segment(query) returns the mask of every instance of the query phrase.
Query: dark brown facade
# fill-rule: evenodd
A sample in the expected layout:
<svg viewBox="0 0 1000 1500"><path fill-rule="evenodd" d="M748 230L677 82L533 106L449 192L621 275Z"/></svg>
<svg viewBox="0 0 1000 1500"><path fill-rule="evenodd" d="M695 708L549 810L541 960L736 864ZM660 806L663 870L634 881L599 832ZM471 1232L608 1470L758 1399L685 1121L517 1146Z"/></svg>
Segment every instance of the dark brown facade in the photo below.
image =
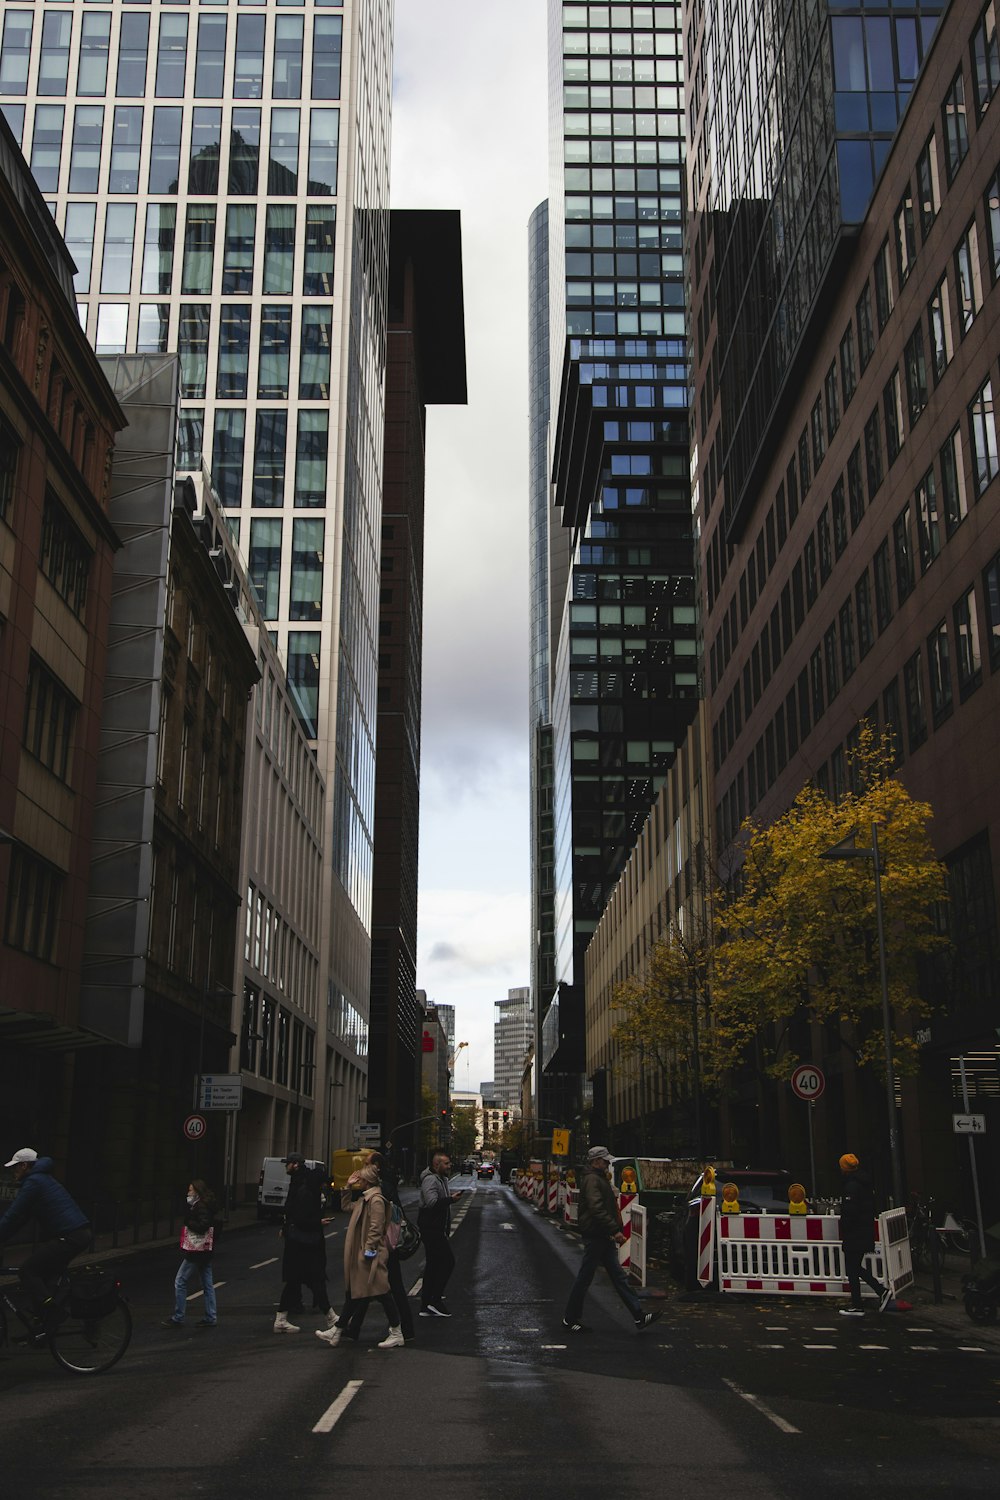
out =
<svg viewBox="0 0 1000 1500"><path fill-rule="evenodd" d="M67 1120L62 1104L73 1069L73 1048L98 1039L80 1031L79 997L113 558L120 543L107 515L108 478L116 432L124 426L123 414L79 326L73 295L73 263L4 121L0 121L0 552L0 977L0 1135L4 1141L38 1136L38 1148L64 1155Z"/></svg>
<svg viewBox="0 0 1000 1500"><path fill-rule="evenodd" d="M458 213L442 211L393 211L390 234L390 294L387 360L379 638L368 1119L383 1124L386 1133L420 1115L421 1017L416 995L417 905L426 407L431 404L464 404L466 396L460 224ZM411 1144L410 1132L399 1134L398 1144Z"/></svg>
<svg viewBox="0 0 1000 1500"><path fill-rule="evenodd" d="M1000 849L1000 789L991 732L1000 709L1000 494L994 400L1000 378L996 329L1000 306L1000 110L995 63L976 64L980 21L972 7L952 6L943 17L858 233L845 236L810 329L809 354L776 428L767 468L742 528L724 530L726 508L712 463L700 470L705 666L712 744L716 844L720 854L736 836L744 816L770 821L809 779L836 795L847 786L847 752L864 717L893 729L905 786L933 806L932 840L950 872L952 960L924 981L938 1009L924 1034L920 1077L901 1085L907 1186L953 1197L967 1160L950 1131L959 1054L967 1056L974 1109L991 1117L980 1168L996 1174L1000 1083L995 1029L1000 1023L995 863ZM876 1155L886 1132L877 1089L845 1066L844 1049L817 1036L814 1056L827 1070L829 1092L816 1114L818 1160L834 1160L847 1140ZM802 1125L786 1092L757 1082L732 1101L733 1150L801 1165ZM711 224L695 214L691 242L702 241L693 317L699 331L699 449L704 461L719 435L719 402L712 386L715 311L711 288Z"/></svg>

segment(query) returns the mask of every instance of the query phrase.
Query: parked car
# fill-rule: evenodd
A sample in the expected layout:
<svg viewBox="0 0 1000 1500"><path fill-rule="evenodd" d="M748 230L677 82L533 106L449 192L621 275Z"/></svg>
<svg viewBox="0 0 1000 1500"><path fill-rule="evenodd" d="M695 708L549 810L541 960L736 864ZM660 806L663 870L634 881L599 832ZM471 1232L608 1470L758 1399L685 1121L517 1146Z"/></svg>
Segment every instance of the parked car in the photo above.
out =
<svg viewBox="0 0 1000 1500"><path fill-rule="evenodd" d="M477 1170L477 1177L482 1179L492 1180L495 1170L493 1162L483 1162L478 1165Z"/></svg>
<svg viewBox="0 0 1000 1500"><path fill-rule="evenodd" d="M700 1172L685 1198L675 1209L658 1216L666 1231L671 1268L675 1275L683 1279L687 1290L694 1290L698 1285L696 1276L698 1223L704 1174ZM717 1192L721 1195L722 1186L731 1181L738 1187L741 1213L780 1215L789 1213L788 1189L793 1179L786 1170L722 1167L716 1169Z"/></svg>
<svg viewBox="0 0 1000 1500"><path fill-rule="evenodd" d="M279 1219L283 1217L289 1182L284 1159L279 1157L264 1157L259 1177L257 1204L257 1216L259 1220ZM306 1168L326 1173L325 1163L317 1160L306 1160ZM324 1200L328 1195L324 1190Z"/></svg>

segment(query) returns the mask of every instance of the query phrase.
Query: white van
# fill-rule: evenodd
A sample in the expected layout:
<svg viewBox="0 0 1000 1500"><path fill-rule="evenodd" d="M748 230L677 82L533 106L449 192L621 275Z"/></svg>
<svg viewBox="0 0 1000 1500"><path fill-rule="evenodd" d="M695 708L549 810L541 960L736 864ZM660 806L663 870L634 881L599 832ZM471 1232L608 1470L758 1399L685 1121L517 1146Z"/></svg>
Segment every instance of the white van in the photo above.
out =
<svg viewBox="0 0 1000 1500"><path fill-rule="evenodd" d="M279 1219L283 1216L288 1190L289 1179L283 1158L273 1157L264 1157L259 1177L257 1206L257 1216L259 1220ZM306 1167L325 1171L325 1165L322 1161L306 1160Z"/></svg>

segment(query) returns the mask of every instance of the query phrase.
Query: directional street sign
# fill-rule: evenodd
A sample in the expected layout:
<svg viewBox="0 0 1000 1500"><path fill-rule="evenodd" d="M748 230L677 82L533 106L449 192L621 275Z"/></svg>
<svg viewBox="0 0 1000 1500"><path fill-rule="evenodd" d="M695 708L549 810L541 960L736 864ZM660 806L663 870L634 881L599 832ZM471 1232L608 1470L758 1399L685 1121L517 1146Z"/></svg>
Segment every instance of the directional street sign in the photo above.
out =
<svg viewBox="0 0 1000 1500"><path fill-rule="evenodd" d="M567 1156L569 1153L570 1141L570 1130L553 1129L551 1151L553 1156Z"/></svg>
<svg viewBox="0 0 1000 1500"><path fill-rule="evenodd" d="M986 1134L986 1117L982 1114L953 1114L953 1132L972 1135Z"/></svg>
<svg viewBox="0 0 1000 1500"><path fill-rule="evenodd" d="M242 1106L242 1079L240 1074L230 1075L203 1075L200 1080L198 1107L203 1110L238 1111Z"/></svg>
<svg viewBox="0 0 1000 1500"><path fill-rule="evenodd" d="M790 1081L793 1092L801 1099L808 1101L813 1101L819 1099L825 1091L825 1076L821 1068L811 1064L803 1064L796 1068L791 1077Z"/></svg>
<svg viewBox="0 0 1000 1500"><path fill-rule="evenodd" d="M354 1139L357 1144L378 1144L381 1138L381 1127L376 1123L363 1123L354 1125Z"/></svg>

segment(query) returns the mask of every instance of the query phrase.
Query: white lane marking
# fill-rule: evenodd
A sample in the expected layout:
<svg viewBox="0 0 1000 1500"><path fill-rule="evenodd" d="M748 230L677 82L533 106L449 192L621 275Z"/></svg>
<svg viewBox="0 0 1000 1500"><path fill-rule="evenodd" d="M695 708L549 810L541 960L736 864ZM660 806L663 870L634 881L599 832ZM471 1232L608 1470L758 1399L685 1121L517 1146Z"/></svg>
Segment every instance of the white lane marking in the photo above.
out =
<svg viewBox="0 0 1000 1500"><path fill-rule="evenodd" d="M312 1433L326 1433L330 1431L350 1404L364 1383L362 1380L353 1380L348 1383L312 1429Z"/></svg>
<svg viewBox="0 0 1000 1500"><path fill-rule="evenodd" d="M959 1352L985 1352L984 1346L958 1346Z"/></svg>
<svg viewBox="0 0 1000 1500"><path fill-rule="evenodd" d="M188 1294L187 1300L193 1300L204 1295L203 1289L200 1289ZM222 1281L217 1281L213 1283L214 1289L217 1290L226 1285L226 1282Z"/></svg>
<svg viewBox="0 0 1000 1500"><path fill-rule="evenodd" d="M906 1332L911 1334L920 1333L929 1333L933 1332L933 1329L929 1327L924 1327L912 1326L906 1325Z"/></svg>
<svg viewBox="0 0 1000 1500"><path fill-rule="evenodd" d="M788 1331L788 1325L765 1325L765 1331Z"/></svg>
<svg viewBox="0 0 1000 1500"><path fill-rule="evenodd" d="M836 1348L836 1345L832 1344L813 1344L807 1343L803 1345L803 1349L816 1350L831 1350Z"/></svg>
<svg viewBox="0 0 1000 1500"><path fill-rule="evenodd" d="M859 1346L859 1349L869 1351L887 1351L890 1346L878 1344L864 1344Z"/></svg>
<svg viewBox="0 0 1000 1500"><path fill-rule="evenodd" d="M834 1332L836 1330L834 1325L813 1325L813 1331L820 1332Z"/></svg>
<svg viewBox="0 0 1000 1500"><path fill-rule="evenodd" d="M770 1344L758 1344L754 1347L760 1349L779 1350L785 1348L784 1344L776 1343Z"/></svg>
<svg viewBox="0 0 1000 1500"><path fill-rule="evenodd" d="M756 1409L780 1430L787 1434L800 1434L800 1430L775 1413L759 1398L753 1394L742 1389L734 1382L728 1379L724 1379L723 1383L739 1397Z"/></svg>
<svg viewBox="0 0 1000 1500"><path fill-rule="evenodd" d="M565 1350L568 1346L565 1344L543 1344L539 1347L543 1350Z"/></svg>
<svg viewBox="0 0 1000 1500"><path fill-rule="evenodd" d="M411 1298L415 1298L419 1295L422 1288L423 1278L419 1277L407 1295Z"/></svg>
<svg viewBox="0 0 1000 1500"><path fill-rule="evenodd" d="M324 1236L325 1240L336 1236L340 1231L334 1230Z"/></svg>
<svg viewBox="0 0 1000 1500"><path fill-rule="evenodd" d="M250 1265L250 1269L257 1269L265 1267L269 1265L277 1263L278 1257L273 1257L262 1262Z"/></svg>
<svg viewBox="0 0 1000 1500"><path fill-rule="evenodd" d="M515 1227L512 1223L504 1222L499 1226L503 1230L513 1231Z"/></svg>
<svg viewBox="0 0 1000 1500"><path fill-rule="evenodd" d="M517 1330L522 1333L536 1333L541 1330L538 1328L524 1327Z"/></svg>
<svg viewBox="0 0 1000 1500"><path fill-rule="evenodd" d="M911 1351L926 1352L937 1352L938 1346L932 1345L910 1345Z"/></svg>

